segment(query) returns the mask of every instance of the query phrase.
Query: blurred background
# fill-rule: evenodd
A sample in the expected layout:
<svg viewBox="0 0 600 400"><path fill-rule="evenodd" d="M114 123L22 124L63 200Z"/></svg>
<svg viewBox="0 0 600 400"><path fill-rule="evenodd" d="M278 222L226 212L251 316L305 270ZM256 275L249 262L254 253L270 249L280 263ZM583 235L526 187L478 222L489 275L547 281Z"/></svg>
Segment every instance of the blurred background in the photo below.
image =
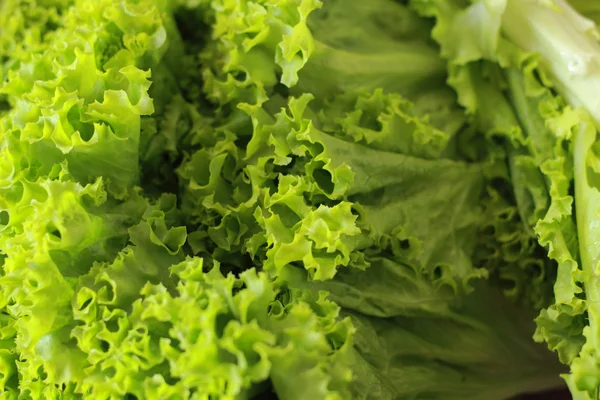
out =
<svg viewBox="0 0 600 400"><path fill-rule="evenodd" d="M573 400L568 390L564 389L564 390L548 392L541 393L521 396L512 400Z"/></svg>

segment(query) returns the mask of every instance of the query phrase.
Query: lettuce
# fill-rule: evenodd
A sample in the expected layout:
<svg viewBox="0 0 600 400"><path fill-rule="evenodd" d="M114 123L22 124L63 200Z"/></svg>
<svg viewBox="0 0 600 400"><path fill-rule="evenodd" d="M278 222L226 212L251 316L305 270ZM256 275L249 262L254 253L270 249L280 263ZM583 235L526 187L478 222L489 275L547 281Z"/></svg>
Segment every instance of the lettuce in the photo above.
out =
<svg viewBox="0 0 600 400"><path fill-rule="evenodd" d="M389 399L492 400L561 386L563 376L576 399L593 399L599 385L595 291L597 187L596 131L599 119L593 98L598 40L594 23L574 12L566 2L414 0L409 2L332 0L5 0L0 3L0 390L5 399ZM596 17L594 6L573 1L580 12Z"/></svg>
<svg viewBox="0 0 600 400"><path fill-rule="evenodd" d="M417 9L425 14L437 16L436 36L445 52L455 76L454 86L464 97L464 104L475 110L481 105L472 93L477 91L475 82L464 79L470 71L481 68L476 63L494 63L500 66L505 80L504 87L496 83L498 89L505 91L517 114L526 137L520 150L535 160L534 166L542 173L550 200L544 215L533 220L539 243L549 249L548 256L558 263L557 277L554 283L554 303L542 310L537 320L536 339L547 343L571 369L570 374L564 376L575 399L589 399L597 397L598 375L596 356L597 324L595 269L597 256L595 246L598 191L595 177L596 153L595 147L598 113L592 92L597 78L595 62L598 53L597 30L593 21L579 14L564 1L541 2L525 1L477 2L464 8L457 4L451 8L444 2L416 2ZM456 21L469 19L469 29L477 29L481 40L468 46L458 45L455 40L462 29ZM595 5L574 1L573 6L595 20ZM458 29L453 36L448 33L453 29ZM467 48L471 50L467 53L460 53ZM463 31L461 38L468 39Z"/></svg>

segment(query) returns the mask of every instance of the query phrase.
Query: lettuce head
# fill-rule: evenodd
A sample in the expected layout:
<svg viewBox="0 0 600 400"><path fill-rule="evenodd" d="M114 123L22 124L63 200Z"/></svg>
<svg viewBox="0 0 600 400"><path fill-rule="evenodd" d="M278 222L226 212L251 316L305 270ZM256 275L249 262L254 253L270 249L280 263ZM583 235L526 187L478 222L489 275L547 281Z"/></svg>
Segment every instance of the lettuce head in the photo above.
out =
<svg viewBox="0 0 600 400"><path fill-rule="evenodd" d="M575 400L596 400L600 392L600 149L597 144L600 110L596 95L600 86L600 7L593 1L525 0L0 0L0 399L337 400L498 400L567 385Z"/></svg>

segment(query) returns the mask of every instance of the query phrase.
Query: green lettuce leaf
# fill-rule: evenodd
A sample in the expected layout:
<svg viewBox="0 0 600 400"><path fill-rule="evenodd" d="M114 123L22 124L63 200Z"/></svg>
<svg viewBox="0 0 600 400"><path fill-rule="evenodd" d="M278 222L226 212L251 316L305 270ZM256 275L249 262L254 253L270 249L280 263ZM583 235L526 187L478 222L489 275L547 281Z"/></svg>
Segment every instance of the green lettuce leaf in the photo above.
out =
<svg viewBox="0 0 600 400"><path fill-rule="evenodd" d="M413 1L411 6L388 0L361 3L347 0L170 0L32 1L6 0L0 4L0 390L10 399L185 399L208 398L244 399L502 399L517 393L554 386L562 369L551 353L531 340L533 315L541 309L536 338L546 340L574 370L574 387L587 391L593 384L593 329L584 327L588 302L580 285L590 280L576 271L595 255L580 253L581 237L592 238L595 232L573 222L573 193L594 193L594 132L585 113L566 106L549 88L543 60L525 53L500 34L508 6L502 2L476 3L469 7L446 1ZM594 195L576 207L593 214ZM436 27L417 13L437 17Z"/></svg>
<svg viewBox="0 0 600 400"><path fill-rule="evenodd" d="M532 224L539 240L558 265L554 286L554 304L543 310L537 320L536 340L546 340L550 348L558 352L560 360L571 365L571 375L565 377L575 398L596 398L598 387L596 349L595 272L596 257L594 247L597 187L594 180L596 157L594 147L598 125L597 105L592 94L597 77L595 62L599 49L597 29L593 22L576 13L566 2L561 0L544 2L510 1L479 1L467 6L452 2L414 1L416 9L427 15L435 16L438 22L433 32L456 75L451 81L458 91L460 100L473 112L482 116L485 112L484 103L476 94L480 83L467 79L464 71L476 68L475 63L485 60L499 64L506 83L501 82L498 89L505 90L527 139L516 147L529 159L528 163L543 174L543 180L527 178L529 184L535 181L537 195L530 194L529 206ZM575 7L593 17L594 5L574 2ZM514 170L512 176L515 193L519 193L519 176ZM546 200L534 206L541 194ZM468 36L474 29L479 36Z"/></svg>

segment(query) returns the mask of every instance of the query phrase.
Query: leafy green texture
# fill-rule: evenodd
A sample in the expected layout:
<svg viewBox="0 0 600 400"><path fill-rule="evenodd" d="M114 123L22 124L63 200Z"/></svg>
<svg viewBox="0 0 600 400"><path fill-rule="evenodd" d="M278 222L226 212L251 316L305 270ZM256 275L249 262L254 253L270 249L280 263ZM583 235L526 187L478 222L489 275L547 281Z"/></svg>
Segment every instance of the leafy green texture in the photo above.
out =
<svg viewBox="0 0 600 400"><path fill-rule="evenodd" d="M559 374L565 371L552 352L532 340L545 341L572 370L567 383L583 400L597 387L594 282L597 198L594 106L582 90L593 91L593 80L564 81L572 60L555 60L556 53L578 44L578 36L554 34L550 17L583 22L576 14L535 13L547 36L521 41L530 25L522 18L543 6L513 1L415 1L291 0L0 0L0 394L5 399L320 399L493 400L560 385ZM582 36L581 46L595 47L594 36ZM575 105L590 107L590 117Z"/></svg>
<svg viewBox="0 0 600 400"><path fill-rule="evenodd" d="M598 111L594 93L598 78L597 63L600 47L595 20L597 6L589 2L572 1L575 10L562 0L540 2L507 0L503 1L480 1L466 6L457 2L415 1L413 5L420 12L437 18L434 36L439 42L452 74L449 81L457 90L462 103L476 115L485 103L476 96L481 84L472 79L473 75L466 72L481 68L481 63L493 63L501 68L500 81L490 75L486 79L502 91L516 113L525 138L516 145L520 168L511 172L519 209L533 209L532 225L540 244L548 249L548 256L558 264L554 287L554 303L542 310L537 320L536 339L546 341L550 349L557 352L561 361L571 366L571 375L564 376L575 399L596 399L600 385L597 349L597 249L598 187L596 182ZM519 178L523 173L523 156L527 159L528 168L538 178L528 177L528 198L519 198ZM466 32L479 32L478 36L469 36ZM577 14L576 9L592 19Z"/></svg>

